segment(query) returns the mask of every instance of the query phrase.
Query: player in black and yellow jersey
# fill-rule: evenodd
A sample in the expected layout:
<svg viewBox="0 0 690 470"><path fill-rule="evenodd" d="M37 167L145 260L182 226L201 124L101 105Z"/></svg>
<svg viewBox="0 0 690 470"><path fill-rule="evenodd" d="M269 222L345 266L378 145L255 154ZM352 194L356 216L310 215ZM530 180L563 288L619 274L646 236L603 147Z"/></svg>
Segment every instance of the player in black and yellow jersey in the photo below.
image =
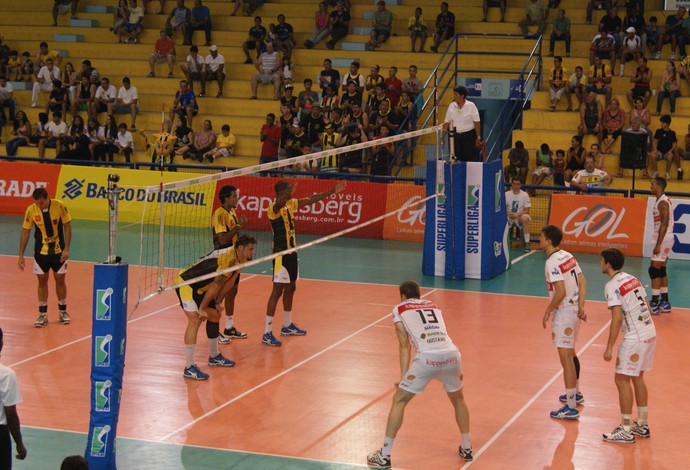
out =
<svg viewBox="0 0 690 470"><path fill-rule="evenodd" d="M70 319L66 307L67 290L65 280L67 268L66 262L69 257L71 238L71 217L66 207L62 201L49 198L45 188L37 188L32 195L34 202L27 208L22 226L18 264L19 268L23 271L25 266L24 253L29 240L31 229L35 227L34 262L33 271L38 277L38 293L39 315L34 325L39 328L48 325L47 309L49 271L54 270L55 288L58 299L59 319L62 324L70 324Z"/></svg>
<svg viewBox="0 0 690 470"><path fill-rule="evenodd" d="M206 320L206 330L209 347L208 366L233 367L236 363L224 357L218 350L219 324L222 308L221 300L235 285L235 281L239 275L239 270L231 272L222 273L217 276L178 287L176 292L188 321L184 337L186 365L183 374L184 378L191 378L197 380L206 380L209 376L198 368L194 361L194 357L197 335L201 323ZM253 258L256 243L256 239L242 234L233 246L212 251L198 259L194 264L179 272L175 280L175 285L209 274L222 271L230 267L247 262Z"/></svg>
<svg viewBox="0 0 690 470"><path fill-rule="evenodd" d="M276 200L267 208L267 215L271 223L273 234L273 254L296 247L294 219L294 212L303 207L313 204L345 189L346 182L339 182L330 190L300 199L293 198L297 183L290 184L286 181L280 181L275 184ZM284 315L281 336L301 336L306 335L306 331L299 328L292 322L291 317L292 303L298 277L298 261L297 252L276 257L273 261L273 288L268 303L265 330L262 340L263 344L276 347L281 346L281 342L275 338L272 332L272 325L278 301L283 296Z"/></svg>
<svg viewBox="0 0 690 470"><path fill-rule="evenodd" d="M212 225L214 249L221 249L234 245L238 238L240 228L248 222L246 216L238 216L236 209L238 201L238 192L237 188L231 185L224 185L219 192L219 199L222 205L213 213L212 220ZM243 339L247 337L246 333L241 332L235 328L233 323L234 315L234 304L239 285L239 274L235 281L235 287L229 290L224 300L226 324L223 332L219 337L220 344L226 344L230 342L232 338L238 338Z"/></svg>

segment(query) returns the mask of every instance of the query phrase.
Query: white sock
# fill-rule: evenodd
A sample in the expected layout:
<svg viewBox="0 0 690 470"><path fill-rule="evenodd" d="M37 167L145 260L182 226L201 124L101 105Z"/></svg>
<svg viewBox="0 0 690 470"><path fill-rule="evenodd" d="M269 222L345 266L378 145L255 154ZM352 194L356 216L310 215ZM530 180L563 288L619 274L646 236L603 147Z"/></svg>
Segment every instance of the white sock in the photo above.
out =
<svg viewBox="0 0 690 470"><path fill-rule="evenodd" d="M381 452L384 457L390 457L391 453L391 450L394 442L394 438L385 437L383 445L381 449Z"/></svg>
<svg viewBox="0 0 690 470"><path fill-rule="evenodd" d="M622 414L622 419L621 423L623 427L626 432L630 432L632 425L632 416L629 414Z"/></svg>
<svg viewBox="0 0 690 470"><path fill-rule="evenodd" d="M622 63L620 66L620 70L621 74L624 73L624 66Z"/></svg>
<svg viewBox="0 0 690 470"><path fill-rule="evenodd" d="M274 317L266 315L265 326L265 333L271 333L272 331L272 325Z"/></svg>
<svg viewBox="0 0 690 470"><path fill-rule="evenodd" d="M637 424L641 426L646 425L647 423L648 412L648 408L647 406L643 407L638 407L638 411Z"/></svg>
<svg viewBox="0 0 690 470"><path fill-rule="evenodd" d="M462 433L461 436L462 441L461 445L463 449L470 449L471 447L470 437L469 433Z"/></svg>
<svg viewBox="0 0 690 470"><path fill-rule="evenodd" d="M218 338L207 338L209 346L209 351L210 357L215 357L219 354L218 343Z"/></svg>
<svg viewBox="0 0 690 470"><path fill-rule="evenodd" d="M291 311L287 311L287 310L283 312L283 327L287 327L291 325L292 324L291 315Z"/></svg>
<svg viewBox="0 0 690 470"><path fill-rule="evenodd" d="M185 345L185 352L186 368L188 368L195 364L194 360L195 346L196 345Z"/></svg>
<svg viewBox="0 0 690 470"><path fill-rule="evenodd" d="M576 409L576 388L571 388L573 389L566 389L566 394L567 406L572 409Z"/></svg>
<svg viewBox="0 0 690 470"><path fill-rule="evenodd" d="M580 393L579 384L579 380L577 380L576 383L576 394L579 393Z"/></svg>
<svg viewBox="0 0 690 470"><path fill-rule="evenodd" d="M225 320L225 329L229 329L228 330L233 328L233 316L230 316L226 315Z"/></svg>
<svg viewBox="0 0 690 470"><path fill-rule="evenodd" d="M529 247L530 242L531 234L526 232L525 234L524 232L524 238L525 242Z"/></svg>

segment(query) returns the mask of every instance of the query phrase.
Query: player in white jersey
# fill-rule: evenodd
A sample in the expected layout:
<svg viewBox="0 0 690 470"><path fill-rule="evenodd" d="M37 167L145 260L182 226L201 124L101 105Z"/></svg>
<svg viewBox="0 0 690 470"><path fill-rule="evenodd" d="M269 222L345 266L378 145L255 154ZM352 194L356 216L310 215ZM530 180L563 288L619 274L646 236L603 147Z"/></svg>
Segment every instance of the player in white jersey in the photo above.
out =
<svg viewBox="0 0 690 470"><path fill-rule="evenodd" d="M670 313L671 307L668 297L668 280L666 267L668 256L672 249L674 242L674 224L671 201L664 193L668 181L658 176L651 179L651 193L656 199L653 209L653 226L652 243L653 247L649 272L652 284L652 299L650 304L653 314Z"/></svg>
<svg viewBox="0 0 690 470"><path fill-rule="evenodd" d="M573 255L559 248L563 235L560 229L553 225L547 225L540 231L540 247L546 251L545 276L550 300L543 317L542 325L545 329L552 314L552 341L557 349L562 367L566 393L558 398L566 404L561 408L550 413L551 418L572 420L580 418L576 405L585 401L578 389L580 365L574 350L581 319L586 321L584 306L586 295L586 280L580 267Z"/></svg>
<svg viewBox="0 0 690 470"><path fill-rule="evenodd" d="M525 246L525 252L531 251L530 244L530 225L531 217L529 213L531 205L530 197L526 192L521 190L521 178L517 176L512 178L511 183L511 190L505 193L509 228L514 225L523 230Z"/></svg>
<svg viewBox="0 0 690 470"><path fill-rule="evenodd" d="M654 355L656 344L656 333L651 314L651 307L647 299L645 290L638 279L631 275L621 271L625 262L624 253L614 248L601 251L600 265L602 273L607 274L611 280L605 285L605 295L612 317L608 342L603 356L605 361L611 361L613 348L621 328L623 332L623 339L619 345L615 373L615 382L618 389L620 408L622 419L621 424L610 433L605 433L602 438L610 442L631 443L635 441L635 435L645 438L651 437L647 421L648 407L648 393L644 378L644 372L652 369ZM638 411L637 422L632 421L633 389Z"/></svg>
<svg viewBox="0 0 690 470"><path fill-rule="evenodd" d="M440 308L435 303L420 298L420 285L414 281L405 281L399 287L401 303L393 308L393 320L400 347L400 359L401 379L397 387L389 413L383 445L379 450L368 455L367 462L370 467L391 468L390 452L395 438L403 422L405 407L416 394L420 394L433 378L441 381L455 410L455 417L463 439L458 453L466 461L471 461L473 457L469 433L469 412L463 396L463 379L460 353L448 334ZM410 341L416 352L410 366L411 352Z"/></svg>

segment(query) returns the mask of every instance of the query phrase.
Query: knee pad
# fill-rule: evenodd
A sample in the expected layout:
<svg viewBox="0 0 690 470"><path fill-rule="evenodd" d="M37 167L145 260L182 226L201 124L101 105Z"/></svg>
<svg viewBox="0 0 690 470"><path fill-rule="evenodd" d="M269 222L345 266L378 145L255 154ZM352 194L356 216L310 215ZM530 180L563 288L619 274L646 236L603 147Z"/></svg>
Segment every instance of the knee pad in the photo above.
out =
<svg viewBox="0 0 690 470"><path fill-rule="evenodd" d="M213 339L218 338L219 334L219 323L206 320L206 328L207 338L209 339Z"/></svg>
<svg viewBox="0 0 690 470"><path fill-rule="evenodd" d="M648 270L649 275L652 280L662 277L661 274L661 269L653 267L650 266Z"/></svg>
<svg viewBox="0 0 690 470"><path fill-rule="evenodd" d="M663 278L667 277L667 273L666 266L662 266L659 270L659 277Z"/></svg>
<svg viewBox="0 0 690 470"><path fill-rule="evenodd" d="M574 364L576 372L576 378L579 379L580 375L580 371L581 365L580 367L580 362L577 356L575 355L573 359Z"/></svg>

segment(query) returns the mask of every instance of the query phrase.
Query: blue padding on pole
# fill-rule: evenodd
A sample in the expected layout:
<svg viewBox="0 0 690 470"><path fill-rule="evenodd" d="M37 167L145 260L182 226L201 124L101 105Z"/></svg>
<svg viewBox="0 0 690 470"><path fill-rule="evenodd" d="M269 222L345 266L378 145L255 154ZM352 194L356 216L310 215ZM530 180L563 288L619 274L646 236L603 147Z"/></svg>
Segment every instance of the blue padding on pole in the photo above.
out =
<svg viewBox="0 0 690 470"><path fill-rule="evenodd" d="M466 276L467 265L465 257L465 245L466 217L465 205L467 196L466 180L467 178L467 170L466 163L452 163L446 164L446 192L449 203L448 229L449 231L449 248L446 266L446 278L451 279L464 279Z"/></svg>

